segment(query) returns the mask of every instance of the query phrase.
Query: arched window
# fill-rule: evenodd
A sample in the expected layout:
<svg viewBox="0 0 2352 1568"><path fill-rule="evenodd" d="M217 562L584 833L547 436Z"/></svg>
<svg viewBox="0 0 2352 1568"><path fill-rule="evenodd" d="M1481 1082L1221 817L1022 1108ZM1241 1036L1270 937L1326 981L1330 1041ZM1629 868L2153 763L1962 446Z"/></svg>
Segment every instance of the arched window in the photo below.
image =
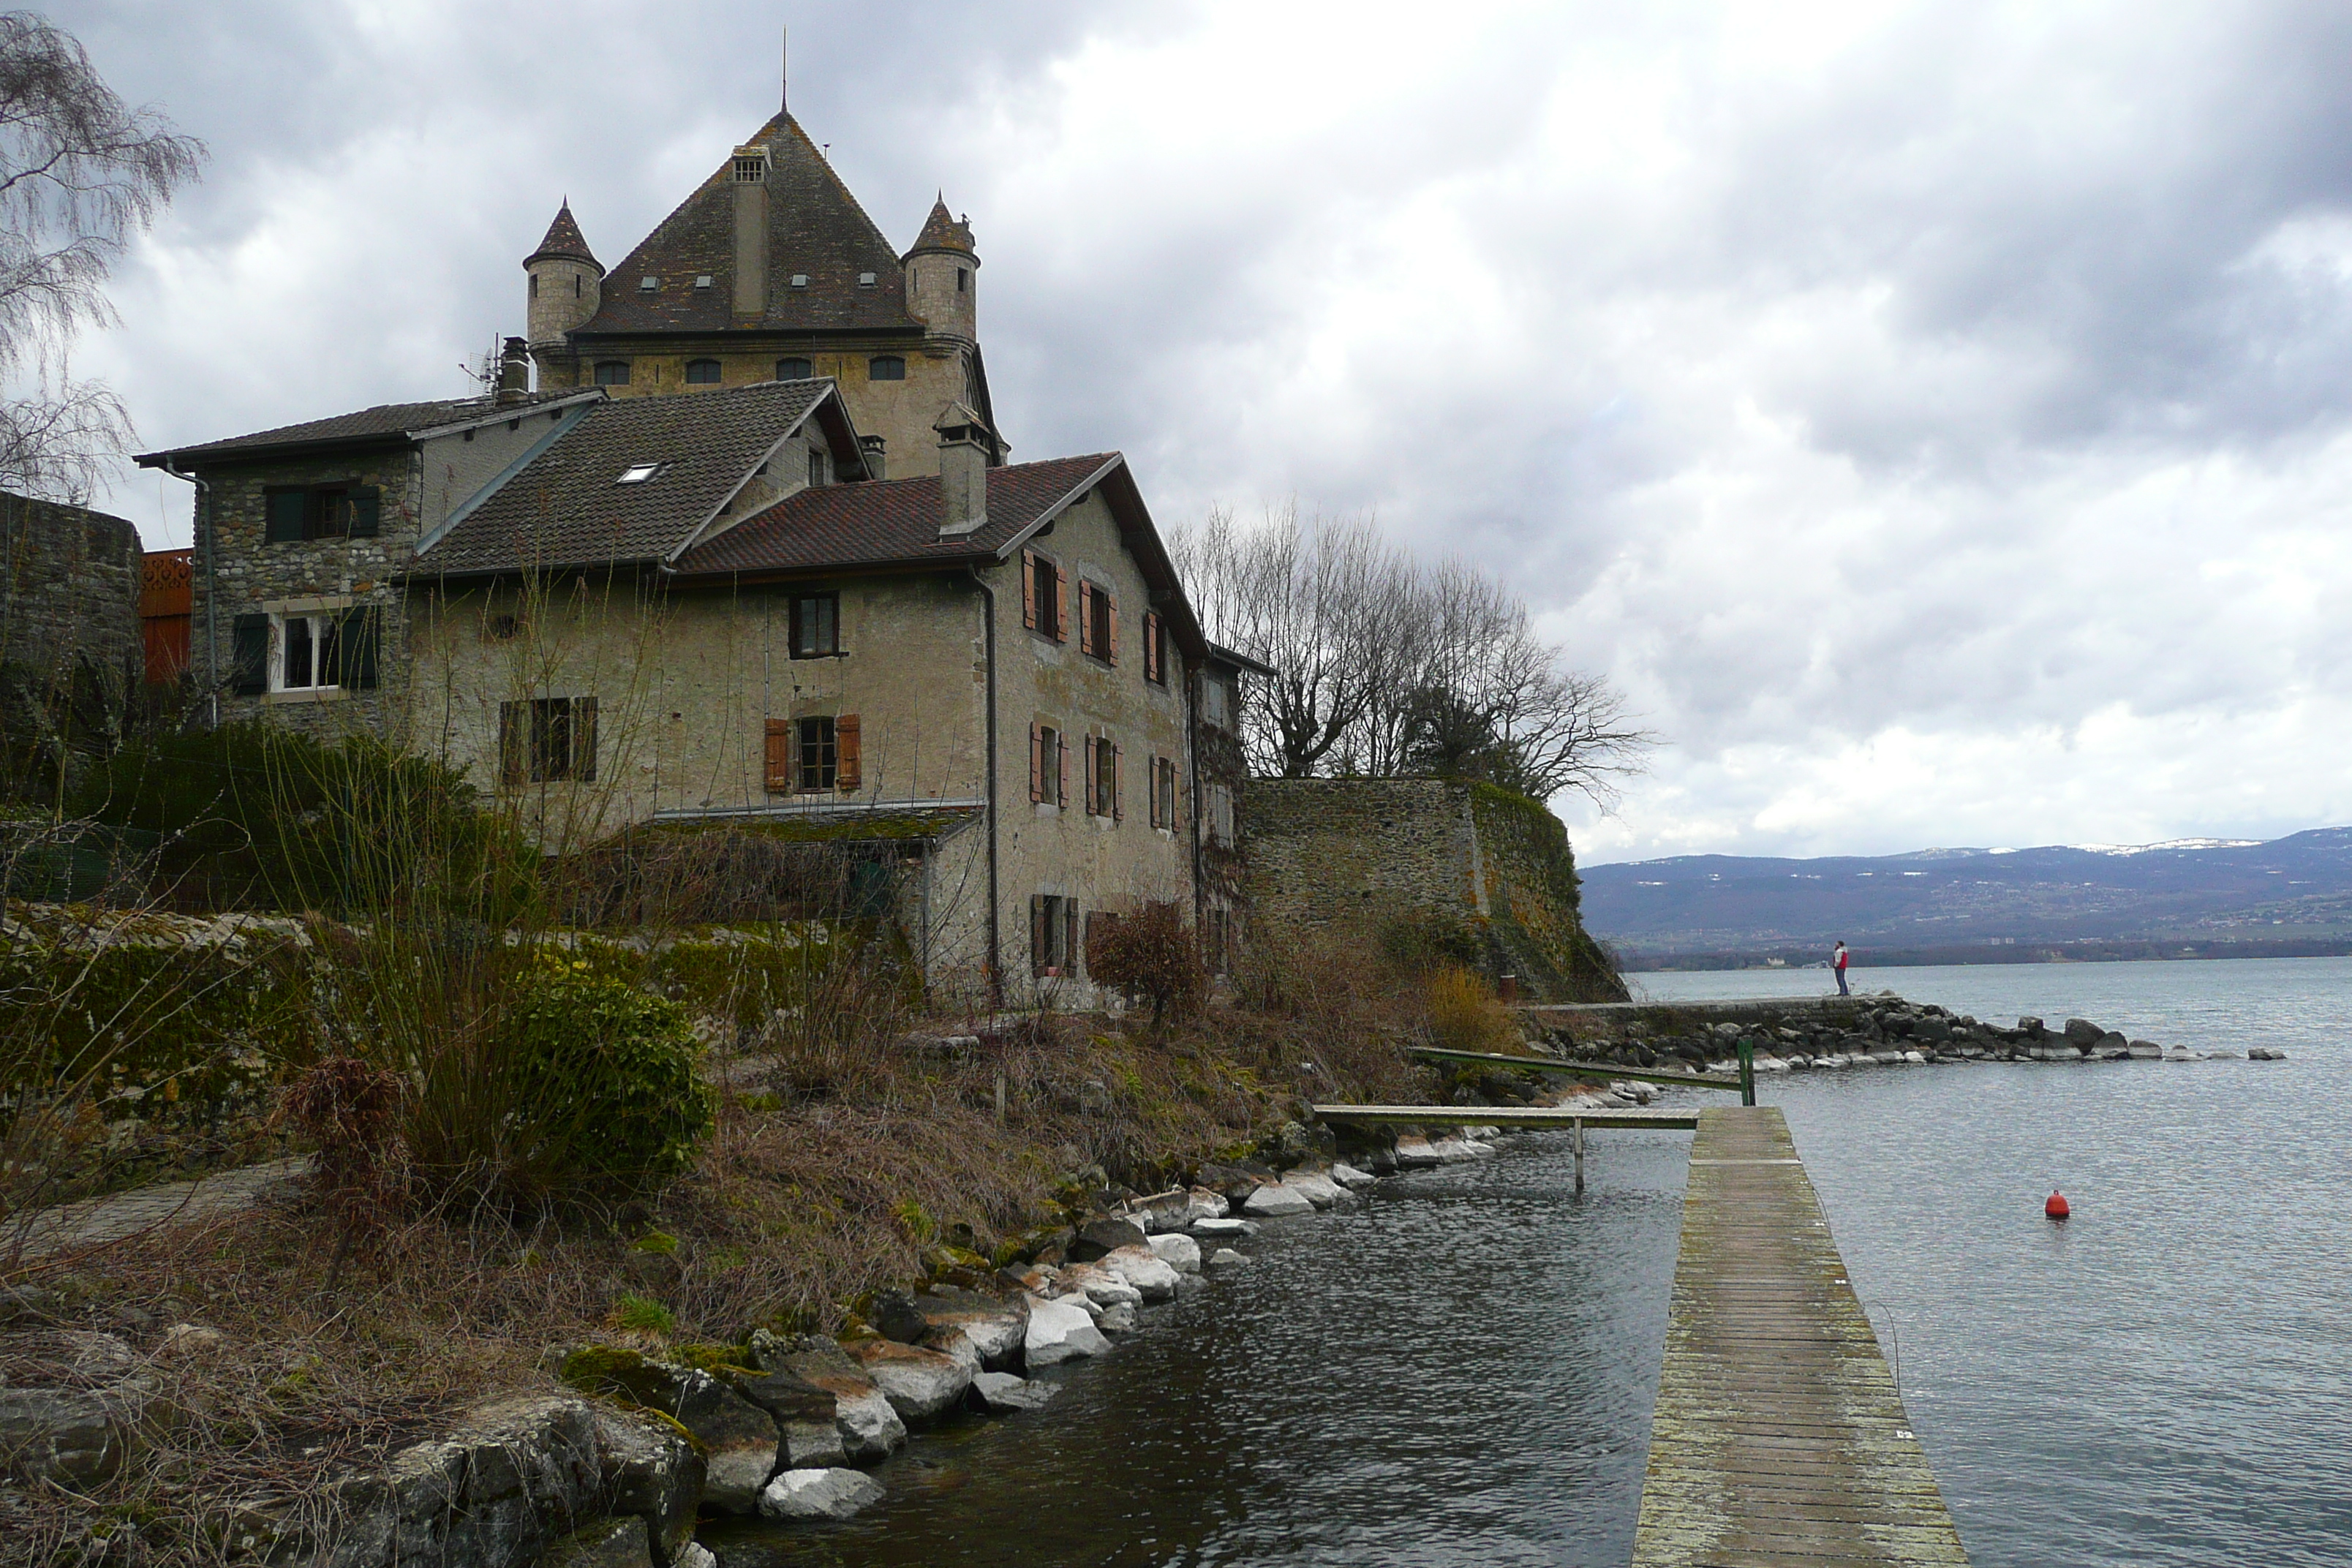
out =
<svg viewBox="0 0 2352 1568"><path fill-rule="evenodd" d="M690 384L718 384L721 379L721 367L719 360L704 358L688 360L685 367L685 381Z"/></svg>
<svg viewBox="0 0 2352 1568"><path fill-rule="evenodd" d="M791 381L809 379L813 376L813 363L808 358L789 357L777 360L773 377L779 381Z"/></svg>
<svg viewBox="0 0 2352 1568"><path fill-rule="evenodd" d="M901 357L894 355L877 355L869 361L869 380L874 381L903 381L906 376L906 361Z"/></svg>
<svg viewBox="0 0 2352 1568"><path fill-rule="evenodd" d="M594 367L594 379L597 385L626 385L630 384L631 363L625 361L597 362Z"/></svg>

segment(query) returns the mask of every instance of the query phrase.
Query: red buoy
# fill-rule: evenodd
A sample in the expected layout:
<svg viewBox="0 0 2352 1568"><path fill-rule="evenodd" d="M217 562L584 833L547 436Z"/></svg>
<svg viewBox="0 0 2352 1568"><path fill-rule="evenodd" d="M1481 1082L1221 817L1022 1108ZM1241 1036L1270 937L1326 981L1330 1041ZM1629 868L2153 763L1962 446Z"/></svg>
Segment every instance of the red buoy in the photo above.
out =
<svg viewBox="0 0 2352 1568"><path fill-rule="evenodd" d="M2069 1217L2071 1210L2068 1201L2061 1193L2053 1191L2045 1203L2045 1215L2053 1221L2063 1221Z"/></svg>

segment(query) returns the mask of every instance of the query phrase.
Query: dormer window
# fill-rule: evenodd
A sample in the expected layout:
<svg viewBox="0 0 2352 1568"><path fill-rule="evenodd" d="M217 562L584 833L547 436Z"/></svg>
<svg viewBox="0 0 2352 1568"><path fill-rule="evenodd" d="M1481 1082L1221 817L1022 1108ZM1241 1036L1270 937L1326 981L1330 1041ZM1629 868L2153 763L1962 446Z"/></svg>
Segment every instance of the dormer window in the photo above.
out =
<svg viewBox="0 0 2352 1568"><path fill-rule="evenodd" d="M657 292L661 281L656 276L645 276L640 279L639 289L640 292Z"/></svg>
<svg viewBox="0 0 2352 1568"><path fill-rule="evenodd" d="M719 384L721 380L721 363L717 359L702 358L687 361L685 368L685 381L690 384Z"/></svg>
<svg viewBox="0 0 2352 1568"><path fill-rule="evenodd" d="M893 355L877 355L869 361L869 379L873 381L903 381L906 377L906 362L903 357Z"/></svg>
<svg viewBox="0 0 2352 1568"><path fill-rule="evenodd" d="M758 184L763 181L767 164L766 148L756 148L747 151L739 151L732 161L733 182L742 184Z"/></svg>
<svg viewBox="0 0 2352 1568"><path fill-rule="evenodd" d="M635 464L625 469L614 481L616 485L631 485L646 483L656 478L667 465L658 461Z"/></svg>
<svg viewBox="0 0 2352 1568"><path fill-rule="evenodd" d="M858 283L860 287L873 288L877 282L877 274L871 271L862 272L858 275Z"/></svg>
<svg viewBox="0 0 2352 1568"><path fill-rule="evenodd" d="M810 379L813 374L813 363L808 358L788 357L778 360L775 364L774 378L779 381L792 381Z"/></svg>

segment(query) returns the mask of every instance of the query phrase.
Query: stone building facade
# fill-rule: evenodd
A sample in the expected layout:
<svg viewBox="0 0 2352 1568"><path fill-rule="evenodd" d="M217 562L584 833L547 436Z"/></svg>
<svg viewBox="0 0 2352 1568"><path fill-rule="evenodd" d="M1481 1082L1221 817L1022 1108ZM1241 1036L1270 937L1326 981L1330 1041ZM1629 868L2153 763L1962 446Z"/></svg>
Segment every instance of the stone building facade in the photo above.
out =
<svg viewBox="0 0 2352 1568"><path fill-rule="evenodd" d="M1508 974L1532 1000L1559 1002L1623 999L1622 985L1580 921L1578 881L1564 826L1540 804L1481 783L1458 779L1309 779L1251 780L1240 826L1251 917L1263 931L1311 928L1355 933L1366 942L1423 949L1475 963L1497 980Z"/></svg>

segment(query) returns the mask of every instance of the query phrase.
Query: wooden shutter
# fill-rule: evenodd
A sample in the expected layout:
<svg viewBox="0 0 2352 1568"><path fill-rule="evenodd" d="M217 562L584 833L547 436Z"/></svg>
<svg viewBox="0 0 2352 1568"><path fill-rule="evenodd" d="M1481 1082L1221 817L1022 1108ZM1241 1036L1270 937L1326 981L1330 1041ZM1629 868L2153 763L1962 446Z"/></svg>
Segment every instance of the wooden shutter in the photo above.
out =
<svg viewBox="0 0 2352 1568"><path fill-rule="evenodd" d="M1095 652L1093 635L1093 618L1091 613L1091 596L1094 592L1093 585L1082 579L1077 587L1077 598L1076 610L1079 632L1079 646L1081 653L1090 655Z"/></svg>
<svg viewBox="0 0 2352 1568"><path fill-rule="evenodd" d="M363 486L353 488L350 494L350 534L353 537L377 537L380 530L381 496L378 487Z"/></svg>
<svg viewBox="0 0 2352 1568"><path fill-rule="evenodd" d="M1143 623L1145 642L1144 656L1144 671L1147 680L1158 683L1165 679L1161 666L1160 637L1161 618L1155 613L1147 611Z"/></svg>
<svg viewBox="0 0 2352 1568"><path fill-rule="evenodd" d="M306 537L309 503L309 492L299 488L278 488L265 490L265 542L272 543L301 541Z"/></svg>
<svg viewBox="0 0 2352 1568"><path fill-rule="evenodd" d="M1056 565L1055 619L1054 633L1056 641L1066 642L1068 638L1071 599L1069 579L1067 570Z"/></svg>
<svg viewBox="0 0 2352 1568"><path fill-rule="evenodd" d="M374 689L378 684L378 650L381 613L374 605L351 609L341 617L339 634L342 668L340 685L353 689Z"/></svg>
<svg viewBox="0 0 2352 1568"><path fill-rule="evenodd" d="M1029 798L1034 804L1044 799L1043 783L1043 737L1040 725L1033 721L1029 733Z"/></svg>
<svg viewBox="0 0 2352 1568"><path fill-rule="evenodd" d="M842 791L855 791L861 787L860 759L860 718L856 713L838 716L835 722L836 761L836 783Z"/></svg>
<svg viewBox="0 0 2352 1568"><path fill-rule="evenodd" d="M1148 773L1149 815L1150 826L1155 828L1168 826L1162 819L1160 791L1158 785L1162 762L1155 756L1150 760Z"/></svg>
<svg viewBox="0 0 2352 1568"><path fill-rule="evenodd" d="M1084 801L1085 809L1090 815L1096 814L1097 792L1096 749L1097 742L1094 737L1086 737L1082 742L1082 765Z"/></svg>
<svg viewBox="0 0 2352 1568"><path fill-rule="evenodd" d="M1033 975L1043 976L1047 966L1047 904L1044 895L1033 895L1030 900L1030 944Z"/></svg>
<svg viewBox="0 0 2352 1568"><path fill-rule="evenodd" d="M1057 731L1055 765L1057 770L1057 785L1054 799L1057 805L1066 808L1069 803L1068 773L1068 750L1066 734Z"/></svg>
<svg viewBox="0 0 2352 1568"><path fill-rule="evenodd" d="M240 696L265 693L268 689L269 617L265 614L236 616L234 620L230 689Z"/></svg>
<svg viewBox="0 0 2352 1568"><path fill-rule="evenodd" d="M517 785L526 782L525 756L528 736L530 704L524 701L508 701L500 703L499 744L500 781L507 785Z"/></svg>
<svg viewBox="0 0 2352 1568"><path fill-rule="evenodd" d="M1115 821L1123 818L1123 799L1120 772L1121 752L1118 746L1112 744L1110 748L1110 814Z"/></svg>
<svg viewBox="0 0 2352 1568"><path fill-rule="evenodd" d="M765 721L765 763L766 790L775 793L791 793L794 787L793 729L789 720L770 719Z"/></svg>
<svg viewBox="0 0 2352 1568"><path fill-rule="evenodd" d="M1024 628L1034 630L1037 628L1036 580L1036 557L1034 552L1024 550L1022 556L1023 596L1023 613Z"/></svg>
<svg viewBox="0 0 2352 1568"><path fill-rule="evenodd" d="M1103 598L1108 636L1108 647L1102 655L1110 664L1117 665L1119 647L1118 622L1116 596L1098 587L1096 592Z"/></svg>

